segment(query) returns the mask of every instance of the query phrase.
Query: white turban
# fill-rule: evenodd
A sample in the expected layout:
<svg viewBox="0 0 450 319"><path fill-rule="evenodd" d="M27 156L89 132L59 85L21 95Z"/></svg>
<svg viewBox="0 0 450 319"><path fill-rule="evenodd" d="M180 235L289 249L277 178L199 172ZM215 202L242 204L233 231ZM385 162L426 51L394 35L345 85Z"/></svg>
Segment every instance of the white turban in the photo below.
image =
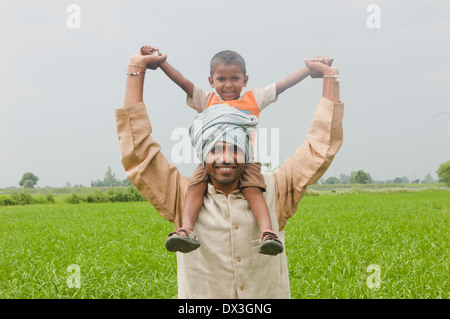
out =
<svg viewBox="0 0 450 319"><path fill-rule="evenodd" d="M237 109L225 104L219 104L209 107L195 118L189 129L189 133L192 145L196 151L201 162L205 165L207 155L211 152L217 142L224 142L235 145L242 150L245 155L245 163L249 163L253 155L253 148L251 144L251 139L258 122L257 117L253 115L246 115Z"/></svg>

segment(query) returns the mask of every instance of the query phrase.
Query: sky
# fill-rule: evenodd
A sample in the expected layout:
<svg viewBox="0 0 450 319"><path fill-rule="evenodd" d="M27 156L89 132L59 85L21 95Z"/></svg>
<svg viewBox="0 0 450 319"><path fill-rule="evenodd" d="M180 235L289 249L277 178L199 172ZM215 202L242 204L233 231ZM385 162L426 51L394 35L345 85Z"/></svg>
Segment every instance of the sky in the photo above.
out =
<svg viewBox="0 0 450 319"><path fill-rule="evenodd" d="M362 169L378 181L404 176L423 179L429 172L436 180L438 165L450 159L450 62L450 1L299 1L267 0L103 1L24 0L0 2L0 153L0 188L16 186L24 173L32 172L39 177L38 186L90 185L91 180L102 179L109 166L119 179L125 178L116 130L114 110L123 107L127 67L131 58L145 43L157 46L168 55L168 61L198 86L208 89L209 61L215 53L227 49L239 52L246 60L249 79L247 89L265 87L304 67L304 58L331 56L341 75L341 100L345 103L343 145L324 177L337 176ZM258 149L268 149L259 159L263 162L271 161L275 167L289 157L304 140L315 109L321 96L322 80L308 78L280 95L278 99L260 114ZM153 137L161 144L163 153L188 177L196 166L193 155L189 157L190 148L185 133L196 113L186 105L186 95L160 70L146 72L144 98L153 128Z"/></svg>

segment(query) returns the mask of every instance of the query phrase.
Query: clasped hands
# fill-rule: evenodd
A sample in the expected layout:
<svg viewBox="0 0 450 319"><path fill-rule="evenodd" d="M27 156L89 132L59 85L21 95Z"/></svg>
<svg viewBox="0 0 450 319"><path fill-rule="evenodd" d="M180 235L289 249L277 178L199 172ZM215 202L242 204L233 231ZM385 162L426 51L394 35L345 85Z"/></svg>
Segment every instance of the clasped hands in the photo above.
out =
<svg viewBox="0 0 450 319"><path fill-rule="evenodd" d="M334 59L330 58L321 56L316 56L312 59L305 59L305 63L307 67L308 67L310 72L310 76L313 78L321 78L326 75L331 75L331 76L340 74L337 68L331 66Z"/></svg>
<svg viewBox="0 0 450 319"><path fill-rule="evenodd" d="M131 60L131 64L139 65L153 70L157 69L161 64L165 62L167 58L167 54L163 54L159 53L159 48L151 46L147 45L142 47L140 52L132 56ZM158 54L154 54L155 51Z"/></svg>

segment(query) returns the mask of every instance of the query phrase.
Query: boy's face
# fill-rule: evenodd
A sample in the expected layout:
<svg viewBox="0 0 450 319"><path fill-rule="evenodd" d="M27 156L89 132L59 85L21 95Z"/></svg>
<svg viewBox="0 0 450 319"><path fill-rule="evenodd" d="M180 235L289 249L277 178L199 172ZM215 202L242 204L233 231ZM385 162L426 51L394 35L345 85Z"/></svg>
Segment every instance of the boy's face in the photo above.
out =
<svg viewBox="0 0 450 319"><path fill-rule="evenodd" d="M217 93L224 101L228 101L235 100L239 98L242 90L246 85L248 80L248 76L244 75L241 68L237 65L230 65L218 64L212 76L208 78L212 89L214 87Z"/></svg>

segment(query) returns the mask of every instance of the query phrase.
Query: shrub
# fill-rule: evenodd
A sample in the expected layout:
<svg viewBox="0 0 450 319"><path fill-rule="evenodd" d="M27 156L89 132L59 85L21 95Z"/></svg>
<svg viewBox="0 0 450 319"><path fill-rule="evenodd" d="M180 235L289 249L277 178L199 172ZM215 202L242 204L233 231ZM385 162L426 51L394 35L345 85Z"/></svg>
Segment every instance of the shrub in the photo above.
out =
<svg viewBox="0 0 450 319"><path fill-rule="evenodd" d="M71 193L69 197L66 198L66 202L72 204L78 204L80 201L80 197L75 193Z"/></svg>
<svg viewBox="0 0 450 319"><path fill-rule="evenodd" d="M147 201L137 190L132 184L128 188L110 188L105 192L99 190L89 193L84 193L80 194L75 192L70 193L70 195L66 195L63 197L63 201L70 204L78 204L82 202L93 203L120 202L126 202ZM27 190L22 190L8 195L0 195L0 206L13 205L42 204L55 203L56 200L52 192L48 190L47 194L38 195L40 194L31 195Z"/></svg>
<svg viewBox="0 0 450 319"><path fill-rule="evenodd" d="M110 188L106 193L108 197L110 202L124 202L128 201L126 196L124 192L121 189L117 188Z"/></svg>
<svg viewBox="0 0 450 319"><path fill-rule="evenodd" d="M438 170L437 169L437 173L441 182L443 182L447 184L447 186L450 186L450 160L441 164Z"/></svg>
<svg viewBox="0 0 450 319"><path fill-rule="evenodd" d="M16 205L17 204L15 200L10 196L1 196L0 199L0 206L12 205Z"/></svg>
<svg viewBox="0 0 450 319"><path fill-rule="evenodd" d="M131 185L127 188L126 192L126 196L127 194L128 201L146 201L146 200L138 191L133 185Z"/></svg>
<svg viewBox="0 0 450 319"><path fill-rule="evenodd" d="M47 202L51 203L55 203L55 199L52 193L49 191L46 195L45 197Z"/></svg>
<svg viewBox="0 0 450 319"><path fill-rule="evenodd" d="M98 190L93 193L91 193L87 194L86 198L86 202L91 203L100 203L107 202L109 201L109 197L105 194Z"/></svg>
<svg viewBox="0 0 450 319"><path fill-rule="evenodd" d="M32 196L32 203L35 204L48 204L48 200L47 200L46 196L39 195L36 195Z"/></svg>
<svg viewBox="0 0 450 319"><path fill-rule="evenodd" d="M110 188L106 193L106 195L110 202L126 202L145 201L145 199L137 190L133 185L130 186L126 188L128 189L116 188Z"/></svg>
<svg viewBox="0 0 450 319"><path fill-rule="evenodd" d="M16 202L17 205L22 205L33 204L34 202L32 195L29 192L25 191L21 191L17 192L11 193L11 197L14 202Z"/></svg>

